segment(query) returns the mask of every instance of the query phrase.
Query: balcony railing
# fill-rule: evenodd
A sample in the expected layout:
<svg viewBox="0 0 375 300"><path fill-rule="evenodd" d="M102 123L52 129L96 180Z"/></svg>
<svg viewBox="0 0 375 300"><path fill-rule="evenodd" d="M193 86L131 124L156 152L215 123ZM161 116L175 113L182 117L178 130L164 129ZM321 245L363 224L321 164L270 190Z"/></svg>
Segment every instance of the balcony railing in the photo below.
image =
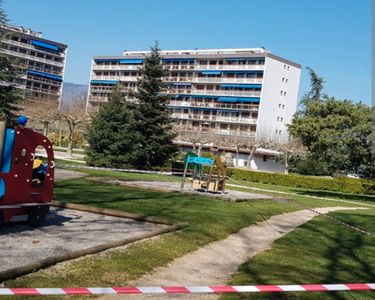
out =
<svg viewBox="0 0 375 300"><path fill-rule="evenodd" d="M250 118L236 117L231 117L216 115L212 115L192 114L185 114L173 113L172 116L174 118L188 120L199 120L215 122L219 121L222 122L230 123L251 124L255 124L257 123L257 119Z"/></svg>
<svg viewBox="0 0 375 300"><path fill-rule="evenodd" d="M33 56L19 52L9 50L5 49L1 49L0 52L6 54L20 58L20 57L23 58L33 61L40 62L47 64L56 66L60 67L64 67L64 63L58 62L52 60L48 60L43 58L38 58L40 57Z"/></svg>
<svg viewBox="0 0 375 300"><path fill-rule="evenodd" d="M260 84L263 82L263 78L224 78L220 77L216 78L204 77L195 77L191 79L193 83L240 83L248 83L246 84L256 83Z"/></svg>
<svg viewBox="0 0 375 300"><path fill-rule="evenodd" d="M210 108L227 109L231 109L251 111L256 111L260 110L258 105L238 104L215 103L196 102L182 101L170 101L169 104L170 106L187 107L203 107Z"/></svg>
<svg viewBox="0 0 375 300"><path fill-rule="evenodd" d="M182 126L176 126L175 130L182 132L203 133L201 134L220 135L230 136L247 137L254 137L255 135L255 131L246 130L234 130L226 129L208 128L202 127Z"/></svg>
<svg viewBox="0 0 375 300"><path fill-rule="evenodd" d="M191 77L165 77L164 80L166 82L190 82L194 79Z"/></svg>
<svg viewBox="0 0 375 300"><path fill-rule="evenodd" d="M138 70L143 66L141 65L129 65L125 64L113 65L102 65L94 64L93 66L93 70Z"/></svg>
<svg viewBox="0 0 375 300"><path fill-rule="evenodd" d="M58 91L54 91L46 89L44 89L36 87L26 86L26 90L30 90L39 92L44 93L55 95L59 95L61 93Z"/></svg>
<svg viewBox="0 0 375 300"><path fill-rule="evenodd" d="M37 48L33 45L27 43L23 43L18 41L15 41L10 39L6 39L2 41L10 45L18 46L20 47L29 49L35 51L42 51L41 49ZM48 53L48 55L50 55L54 57L57 57L62 58L60 57L65 57L65 53L63 52L59 52L59 54L57 54L49 52L42 52L44 53ZM60 63L62 63L61 61Z"/></svg>
<svg viewBox="0 0 375 300"><path fill-rule="evenodd" d="M197 64L194 69L197 70L264 70L265 65L241 65L235 64L215 65L201 65Z"/></svg>
<svg viewBox="0 0 375 300"><path fill-rule="evenodd" d="M128 81L135 82L139 79L138 78L137 76L104 76L92 75L91 80L111 80Z"/></svg>
<svg viewBox="0 0 375 300"><path fill-rule="evenodd" d="M234 96L253 97L260 97L261 93L262 92L252 91L239 91L219 90L208 90L192 89L191 92L193 94L201 95L201 94L205 95L209 95L228 96Z"/></svg>

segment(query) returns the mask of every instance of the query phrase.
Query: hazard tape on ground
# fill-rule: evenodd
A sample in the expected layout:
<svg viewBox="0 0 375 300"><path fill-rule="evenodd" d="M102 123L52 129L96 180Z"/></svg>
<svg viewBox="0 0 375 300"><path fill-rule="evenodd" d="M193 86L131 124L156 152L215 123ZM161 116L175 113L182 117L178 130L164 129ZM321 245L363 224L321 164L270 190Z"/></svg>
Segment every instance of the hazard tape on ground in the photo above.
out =
<svg viewBox="0 0 375 300"><path fill-rule="evenodd" d="M348 291L370 291L375 290L375 283L357 283L355 284L317 284L295 285L260 285L238 286L172 286L150 287L99 287L85 288L81 287L73 288L0 288L0 296L9 295L7 296L32 295L93 295L120 294L191 294L198 293L202 294L211 293L257 293L290 292L325 292Z"/></svg>

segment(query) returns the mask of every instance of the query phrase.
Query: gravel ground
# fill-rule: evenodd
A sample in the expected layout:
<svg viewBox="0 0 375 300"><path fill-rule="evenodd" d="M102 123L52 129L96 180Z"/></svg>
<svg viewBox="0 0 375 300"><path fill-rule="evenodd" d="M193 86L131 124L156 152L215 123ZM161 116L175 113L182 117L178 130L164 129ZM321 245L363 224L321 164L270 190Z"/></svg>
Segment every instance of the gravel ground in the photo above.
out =
<svg viewBox="0 0 375 300"><path fill-rule="evenodd" d="M218 193L202 192L195 190L191 188L191 182L186 182L184 189L180 189L180 182L174 182L152 181L126 181L122 180L112 179L97 177L90 177L89 180L112 184L125 186L130 187L142 188L165 192L180 192L188 194L192 194L201 195L222 199L234 201L244 201L254 199L273 199L273 197L268 195L246 192L239 191L233 190L227 190L223 193Z"/></svg>
<svg viewBox="0 0 375 300"><path fill-rule="evenodd" d="M176 259L165 267L155 269L152 274L148 274L137 280L128 284L132 286L147 287L170 286L197 286L224 285L230 280L230 276L237 271L239 265L244 263L257 254L271 248L274 241L284 236L288 233L317 216L317 214L309 210L302 210L294 212L274 216L267 220L242 229L237 233L231 235L227 238L210 244L201 248L196 251ZM164 295L134 295L133 298L138 300L144 299L217 299L221 296L217 294L203 294L171 295L162 294ZM346 210L365 209L367 208L347 207L327 207L325 208L315 208L320 213L327 213L338 210ZM102 300L117 299L124 299L127 297L113 296L106 295Z"/></svg>
<svg viewBox="0 0 375 300"><path fill-rule="evenodd" d="M65 254L74 251L84 249L111 241L121 240L127 238L134 237L166 227L166 225L159 225L122 218L107 216L74 210L57 208L52 208L47 217L45 226L36 229L30 228L24 223L13 224L4 227L0 233L1 238L0 249L0 271L4 271L8 269L25 265L38 260L46 258L50 256Z"/></svg>

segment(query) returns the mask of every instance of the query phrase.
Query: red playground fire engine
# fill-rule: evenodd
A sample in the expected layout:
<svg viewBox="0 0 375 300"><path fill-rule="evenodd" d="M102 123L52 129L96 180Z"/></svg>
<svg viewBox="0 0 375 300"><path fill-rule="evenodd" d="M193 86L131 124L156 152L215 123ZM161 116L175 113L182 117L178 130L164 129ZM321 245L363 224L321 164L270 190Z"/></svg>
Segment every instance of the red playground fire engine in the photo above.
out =
<svg viewBox="0 0 375 300"><path fill-rule="evenodd" d="M18 221L27 221L31 227L40 226L44 223L45 217L49 210L53 195L54 179L54 168L55 166L52 145L48 138L25 127L28 119L21 115L18 119L18 126L15 128L6 128L5 121L0 119L0 229L3 224ZM42 158L37 156L36 149L42 147L47 154L47 158L43 164Z"/></svg>

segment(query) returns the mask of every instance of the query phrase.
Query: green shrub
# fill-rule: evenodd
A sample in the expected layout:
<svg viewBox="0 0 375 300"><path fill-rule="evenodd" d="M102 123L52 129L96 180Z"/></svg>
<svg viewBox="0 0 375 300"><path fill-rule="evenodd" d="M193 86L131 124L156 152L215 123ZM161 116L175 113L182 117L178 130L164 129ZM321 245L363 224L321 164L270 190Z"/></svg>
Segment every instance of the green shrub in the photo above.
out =
<svg viewBox="0 0 375 300"><path fill-rule="evenodd" d="M325 178L292 174L288 175L273 173L269 173L246 170L231 168L229 168L227 173L229 177L238 180L243 180L260 183L277 185L308 189L341 192L359 194L375 194L375 181L355 179L342 176L335 178Z"/></svg>

